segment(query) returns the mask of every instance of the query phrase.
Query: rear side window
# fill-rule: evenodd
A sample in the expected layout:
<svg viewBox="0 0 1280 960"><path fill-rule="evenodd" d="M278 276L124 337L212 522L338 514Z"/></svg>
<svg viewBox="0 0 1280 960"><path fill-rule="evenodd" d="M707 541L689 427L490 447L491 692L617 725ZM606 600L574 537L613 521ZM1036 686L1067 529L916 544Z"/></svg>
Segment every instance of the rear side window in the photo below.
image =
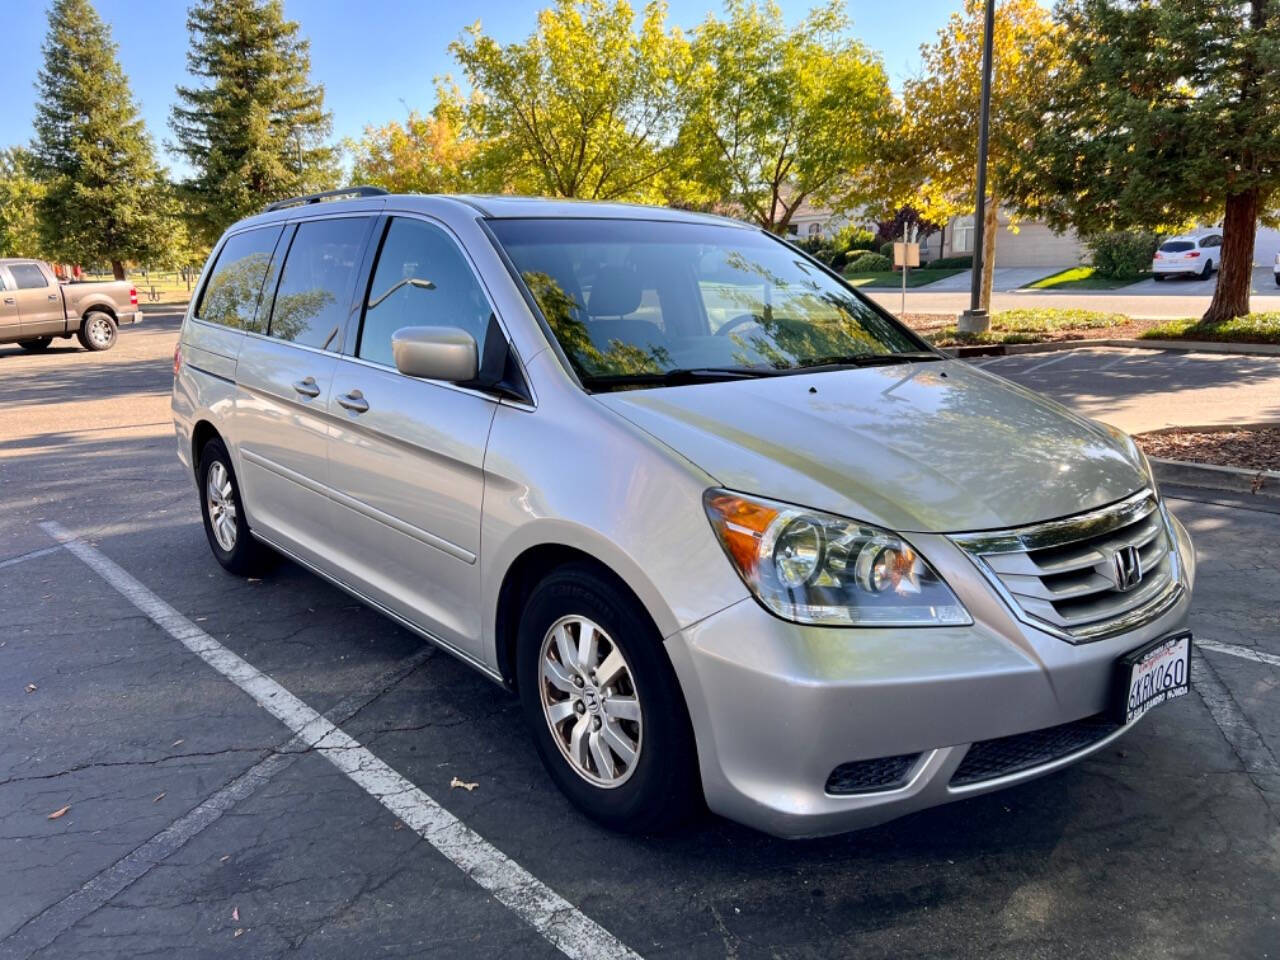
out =
<svg viewBox="0 0 1280 960"><path fill-rule="evenodd" d="M320 349L337 350L341 344L340 333L350 306L369 218L340 218L302 222L298 227L286 256L270 313L269 336Z"/></svg>
<svg viewBox="0 0 1280 960"><path fill-rule="evenodd" d="M9 269L18 289L28 289L44 287L48 287L48 282L43 272L35 264L11 264Z"/></svg>
<svg viewBox="0 0 1280 960"><path fill-rule="evenodd" d="M1211 248L1220 246L1222 242L1221 238L1217 236L1211 236L1201 240L1201 246L1204 248Z"/></svg>
<svg viewBox="0 0 1280 960"><path fill-rule="evenodd" d="M445 326L462 328L473 336L483 357L484 342L492 310L470 266L453 240L439 228L419 220L396 218L390 222L370 284L357 356L380 364L393 365L391 338L396 329L411 326Z"/></svg>
<svg viewBox="0 0 1280 960"><path fill-rule="evenodd" d="M1161 245L1159 249L1163 252L1184 252L1194 249L1195 243L1188 241L1168 241Z"/></svg>
<svg viewBox="0 0 1280 960"><path fill-rule="evenodd" d="M211 275L205 286L194 315L202 320L235 328L260 333L265 331L264 313L260 315L257 309L263 286L282 227L275 226L245 232L230 237L223 246Z"/></svg>

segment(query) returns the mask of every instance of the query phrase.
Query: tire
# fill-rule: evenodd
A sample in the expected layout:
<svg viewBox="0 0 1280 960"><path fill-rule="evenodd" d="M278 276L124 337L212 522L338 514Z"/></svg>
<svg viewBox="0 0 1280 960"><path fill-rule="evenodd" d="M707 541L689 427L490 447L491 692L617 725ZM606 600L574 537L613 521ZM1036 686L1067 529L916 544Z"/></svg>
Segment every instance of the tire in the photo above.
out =
<svg viewBox="0 0 1280 960"><path fill-rule="evenodd" d="M118 334L118 328L115 320L108 314L100 310L93 310L85 314L80 328L77 332L77 338L84 349L94 352L106 351L115 345Z"/></svg>
<svg viewBox="0 0 1280 960"><path fill-rule="evenodd" d="M228 451L220 439L210 439L201 452L197 474L199 485L201 509L207 539L216 559L229 572L244 576L260 573L266 570L274 559L274 553L252 536L244 510L237 481Z"/></svg>
<svg viewBox="0 0 1280 960"><path fill-rule="evenodd" d="M1199 279L1204 280L1209 278L1213 272L1213 264L1211 260L1207 260L1199 275Z"/></svg>
<svg viewBox="0 0 1280 960"><path fill-rule="evenodd" d="M1152 279L1156 282L1165 282L1167 274L1157 273L1153 273Z"/></svg>
<svg viewBox="0 0 1280 960"><path fill-rule="evenodd" d="M526 720L550 778L582 813L612 830L628 833L654 833L668 830L692 818L702 807L694 737L684 699L673 669L647 613L634 597L586 564L569 564L554 571L533 590L522 615L517 639L517 683ZM579 653L584 621L597 627L594 664L601 672L583 667ZM574 730L580 728L584 765L573 760ZM543 660L559 667L558 681L544 679ZM632 761L609 745L620 740L635 750ZM560 653L557 630L568 640L568 657ZM601 768L598 749L612 769ZM552 715L561 716L554 734Z"/></svg>
<svg viewBox="0 0 1280 960"><path fill-rule="evenodd" d="M19 341L19 346L24 350L28 352L37 353L45 351L50 345L53 338L47 336L27 340Z"/></svg>

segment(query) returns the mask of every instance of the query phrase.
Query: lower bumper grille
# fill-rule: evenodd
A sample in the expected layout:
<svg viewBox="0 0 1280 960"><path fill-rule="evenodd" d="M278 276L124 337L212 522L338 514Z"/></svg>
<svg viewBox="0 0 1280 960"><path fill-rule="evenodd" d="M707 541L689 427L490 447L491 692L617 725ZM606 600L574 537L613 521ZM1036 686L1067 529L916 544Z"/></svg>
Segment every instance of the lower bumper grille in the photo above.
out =
<svg viewBox="0 0 1280 960"><path fill-rule="evenodd" d="M907 784L910 774L921 754L915 753L852 762L839 765L831 773L825 786L828 794L845 795L884 791L899 788Z"/></svg>
<svg viewBox="0 0 1280 960"><path fill-rule="evenodd" d="M952 787L982 782L1047 764L1094 745L1117 730L1120 726L1101 715L1031 732L973 743L950 781Z"/></svg>

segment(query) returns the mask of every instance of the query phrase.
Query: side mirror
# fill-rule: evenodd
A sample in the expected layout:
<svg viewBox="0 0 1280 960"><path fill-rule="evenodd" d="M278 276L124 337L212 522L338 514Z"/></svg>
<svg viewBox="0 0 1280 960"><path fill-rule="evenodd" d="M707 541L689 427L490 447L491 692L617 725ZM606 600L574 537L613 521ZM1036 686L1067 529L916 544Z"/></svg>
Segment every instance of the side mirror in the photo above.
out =
<svg viewBox="0 0 1280 960"><path fill-rule="evenodd" d="M464 330L454 327L424 327L402 327L392 335L392 353L398 371L409 376L453 382L468 382L476 379L478 372L478 348L475 338Z"/></svg>

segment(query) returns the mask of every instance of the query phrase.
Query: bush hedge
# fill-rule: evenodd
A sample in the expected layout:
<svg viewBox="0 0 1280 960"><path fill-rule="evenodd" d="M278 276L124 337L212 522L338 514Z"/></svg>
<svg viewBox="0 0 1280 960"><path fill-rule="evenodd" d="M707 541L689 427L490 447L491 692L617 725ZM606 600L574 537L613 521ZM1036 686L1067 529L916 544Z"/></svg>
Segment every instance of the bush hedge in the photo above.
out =
<svg viewBox="0 0 1280 960"><path fill-rule="evenodd" d="M893 263L891 258L883 255L870 252L863 252L848 262L845 271L849 273L883 272L893 270Z"/></svg>
<svg viewBox="0 0 1280 960"><path fill-rule="evenodd" d="M1097 234L1085 239L1085 243L1091 254L1091 263L1097 275L1118 280L1132 280L1150 272L1154 254L1160 241L1153 233L1117 231Z"/></svg>
<svg viewBox="0 0 1280 960"><path fill-rule="evenodd" d="M894 254L894 243L892 240L881 245L879 249L880 255L888 258L892 262Z"/></svg>
<svg viewBox="0 0 1280 960"><path fill-rule="evenodd" d="M930 261L928 265L931 269L971 269L973 260L972 255L964 255L960 256L944 257Z"/></svg>

